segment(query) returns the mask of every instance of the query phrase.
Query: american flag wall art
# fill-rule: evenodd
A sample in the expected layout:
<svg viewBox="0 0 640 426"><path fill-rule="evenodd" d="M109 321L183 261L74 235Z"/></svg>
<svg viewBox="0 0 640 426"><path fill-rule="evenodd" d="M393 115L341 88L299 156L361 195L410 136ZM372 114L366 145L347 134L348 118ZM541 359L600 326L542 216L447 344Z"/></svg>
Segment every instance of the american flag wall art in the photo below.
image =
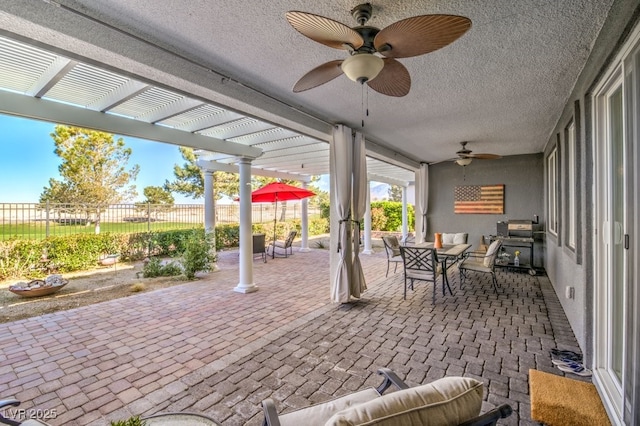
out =
<svg viewBox="0 0 640 426"><path fill-rule="evenodd" d="M456 186L454 190L454 213L459 214L504 214L504 183L497 185L483 185L461 186Z"/></svg>

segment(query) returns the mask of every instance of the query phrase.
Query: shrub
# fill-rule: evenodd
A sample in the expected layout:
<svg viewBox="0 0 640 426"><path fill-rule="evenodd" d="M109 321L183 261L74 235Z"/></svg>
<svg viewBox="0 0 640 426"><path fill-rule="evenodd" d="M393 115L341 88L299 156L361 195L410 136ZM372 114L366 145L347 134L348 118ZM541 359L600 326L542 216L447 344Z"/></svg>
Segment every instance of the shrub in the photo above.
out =
<svg viewBox="0 0 640 426"><path fill-rule="evenodd" d="M386 219L384 226L379 229L372 225L372 228L375 230L396 232L401 231L402 225L402 202L384 201L371 202L372 216L372 224L373 222L373 210L379 208L383 209L383 214ZM414 229L415 223L414 209L412 205L407 205L408 225L409 230Z"/></svg>
<svg viewBox="0 0 640 426"><path fill-rule="evenodd" d="M239 243L239 224L226 224L216 226L215 231L215 236L216 250L220 250L225 247L238 247Z"/></svg>
<svg viewBox="0 0 640 426"><path fill-rule="evenodd" d="M153 257L147 262L146 262L143 268L143 277L148 278L163 276L175 276L183 274L183 268L178 264L174 262L164 263L157 257Z"/></svg>
<svg viewBox="0 0 640 426"><path fill-rule="evenodd" d="M130 291L135 293L138 292L142 292L146 290L146 287L144 283L138 282L139 283L135 283L130 287Z"/></svg>
<svg viewBox="0 0 640 426"><path fill-rule="evenodd" d="M330 227L328 218L320 217L322 218L314 218L309 221L309 235L317 235L329 233L329 229Z"/></svg>
<svg viewBox="0 0 640 426"><path fill-rule="evenodd" d="M372 225L372 229L378 231L386 229L387 218L384 213L384 209L381 207L372 207L371 209Z"/></svg>
<svg viewBox="0 0 640 426"><path fill-rule="evenodd" d="M211 270L212 264L216 262L217 257L211 250L212 237L211 234L200 233L194 231L188 238L185 243L185 249L182 255L182 263L185 276L190 280L194 280L196 272L203 271L207 272Z"/></svg>
<svg viewBox="0 0 640 426"><path fill-rule="evenodd" d="M40 267L47 267L41 260L45 252L44 244L40 241L20 240L9 240L0 244L0 280L11 278L18 278L24 276L29 273L35 278L43 276L45 271Z"/></svg>
<svg viewBox="0 0 640 426"><path fill-rule="evenodd" d="M145 426L147 423L138 416L134 416L126 420L112 421L110 422L110 426Z"/></svg>

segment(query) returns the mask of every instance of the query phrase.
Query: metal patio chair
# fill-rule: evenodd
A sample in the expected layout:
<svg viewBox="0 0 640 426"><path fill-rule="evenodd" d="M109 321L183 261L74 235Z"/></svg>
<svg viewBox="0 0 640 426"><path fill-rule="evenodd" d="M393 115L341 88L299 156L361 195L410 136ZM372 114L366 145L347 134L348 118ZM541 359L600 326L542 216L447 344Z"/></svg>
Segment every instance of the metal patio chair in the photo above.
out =
<svg viewBox="0 0 640 426"><path fill-rule="evenodd" d="M281 255L278 254L278 250L282 252L284 257L288 257L288 255L293 255L292 244L297 234L297 230L293 230L289 232L289 233L285 241L274 241L268 246L272 251L272 257L275 257L276 254Z"/></svg>
<svg viewBox="0 0 640 426"><path fill-rule="evenodd" d="M403 262L402 257L400 251L400 244L396 236L390 235L392 236L383 236L382 238L386 253L387 257L387 269L385 277L388 277L391 262L395 264L394 269L394 273L396 273L398 264Z"/></svg>
<svg viewBox="0 0 640 426"><path fill-rule="evenodd" d="M413 290L415 280L431 282L433 287L433 294L432 299L435 304L436 283L438 275L442 275L442 269L438 260L436 250L431 248L421 247L401 246L400 248L404 269L404 298L406 301L407 281L410 282L409 287ZM443 296L445 291L445 281L443 275Z"/></svg>

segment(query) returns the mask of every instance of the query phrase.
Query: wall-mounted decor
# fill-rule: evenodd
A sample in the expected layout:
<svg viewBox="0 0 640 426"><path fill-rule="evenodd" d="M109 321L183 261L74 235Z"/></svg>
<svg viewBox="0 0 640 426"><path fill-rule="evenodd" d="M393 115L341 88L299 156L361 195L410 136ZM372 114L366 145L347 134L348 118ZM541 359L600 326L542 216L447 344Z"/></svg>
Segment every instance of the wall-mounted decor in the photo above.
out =
<svg viewBox="0 0 640 426"><path fill-rule="evenodd" d="M456 186L454 190L454 213L459 214L504 214L504 184L496 185L483 185L461 186Z"/></svg>

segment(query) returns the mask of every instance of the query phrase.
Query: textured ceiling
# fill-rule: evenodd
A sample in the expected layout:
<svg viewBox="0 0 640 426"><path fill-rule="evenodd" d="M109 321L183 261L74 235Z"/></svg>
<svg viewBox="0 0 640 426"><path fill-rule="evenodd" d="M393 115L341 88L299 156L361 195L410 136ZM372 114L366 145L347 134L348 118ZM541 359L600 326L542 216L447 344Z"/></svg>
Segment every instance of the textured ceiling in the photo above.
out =
<svg viewBox="0 0 640 426"><path fill-rule="evenodd" d="M35 26L20 30L25 38L32 36L43 43L58 44L58 48L78 54L151 80L157 79L198 96L214 98L208 91L220 93L218 102L293 129L317 137L322 131L300 118L309 117L321 123L345 123L357 129L364 118L367 139L417 161L435 162L450 158L459 148L459 141L467 140L472 151L510 155L540 152L544 147L603 24L612 1L578 0L396 1L384 0L373 2L374 14L369 24L381 28L404 18L422 14L442 13L466 16L472 20L472 27L467 34L449 46L424 56L400 59L412 77L411 91L406 97L392 98L370 91L364 95L370 116L363 117L363 92L360 86L343 76L310 91L294 94L291 89L297 80L309 70L325 62L346 57L346 52L332 49L309 40L290 27L283 14L289 10L300 10L325 16L352 26L356 25L349 12L358 2L320 0L312 2L278 0L266 2L230 0L205 1L135 0L57 0L60 4L96 20L73 18L74 27L69 29L69 10L55 11L55 2L24 6L8 0L0 0L0 9L9 14L0 18L0 25L13 28L18 25L11 14L54 31L45 35ZM245 89L243 98L235 105L231 99L234 91L224 93L223 80L209 85L190 75L188 67L165 60L155 64L139 41L124 45L112 37L113 28L124 31L218 73ZM128 63L138 58L145 64L137 69ZM45 17L42 13L47 7L52 12ZM83 42L70 43L75 37ZM95 21L113 26L108 28Z"/></svg>

